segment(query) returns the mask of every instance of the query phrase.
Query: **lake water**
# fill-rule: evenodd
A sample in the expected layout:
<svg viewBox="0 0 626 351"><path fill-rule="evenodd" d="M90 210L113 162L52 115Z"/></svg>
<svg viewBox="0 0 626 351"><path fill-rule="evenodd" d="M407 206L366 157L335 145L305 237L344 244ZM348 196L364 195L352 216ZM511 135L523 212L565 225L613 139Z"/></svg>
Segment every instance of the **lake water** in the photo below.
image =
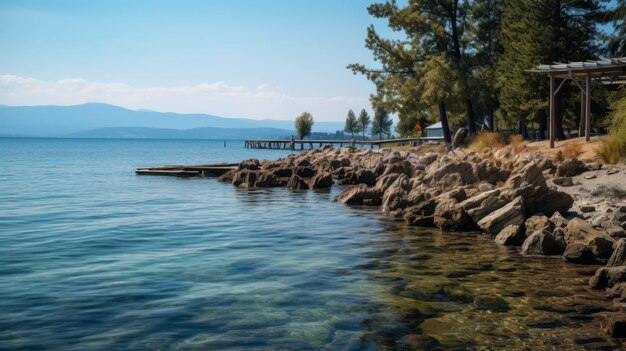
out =
<svg viewBox="0 0 626 351"><path fill-rule="evenodd" d="M340 189L324 192L292 192L285 189L242 190L209 178L190 179L134 175L135 167L175 164L237 161L248 158L279 158L287 152L242 149L243 141L217 141L34 139L2 138L0 142L0 350L370 350L419 349L583 349L596 347L617 348L615 343L603 339L599 327L603 319L603 302L587 288L588 275L597 268L565 264L560 259L523 258L514 250L498 247L486 236L413 228L391 221L374 209L353 208L331 201Z"/></svg>

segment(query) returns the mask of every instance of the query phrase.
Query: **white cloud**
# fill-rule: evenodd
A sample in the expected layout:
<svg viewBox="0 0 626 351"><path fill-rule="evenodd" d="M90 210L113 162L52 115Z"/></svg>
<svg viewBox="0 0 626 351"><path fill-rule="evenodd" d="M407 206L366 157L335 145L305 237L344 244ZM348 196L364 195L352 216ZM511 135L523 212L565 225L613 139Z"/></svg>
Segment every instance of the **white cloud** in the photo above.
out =
<svg viewBox="0 0 626 351"><path fill-rule="evenodd" d="M69 78L53 81L48 81L11 75L0 75L0 104L11 105L68 105L92 102L101 102L113 104L132 109L146 109L184 113L205 113L229 117L292 119L303 111L309 111L320 121L341 121L348 109L359 110L370 105L366 97L351 97L339 96L323 97L319 96L297 97L269 89L268 84L261 84L251 90L242 86L230 85L224 82L202 83L192 85L165 87L136 87L125 83L94 82L79 78Z"/></svg>

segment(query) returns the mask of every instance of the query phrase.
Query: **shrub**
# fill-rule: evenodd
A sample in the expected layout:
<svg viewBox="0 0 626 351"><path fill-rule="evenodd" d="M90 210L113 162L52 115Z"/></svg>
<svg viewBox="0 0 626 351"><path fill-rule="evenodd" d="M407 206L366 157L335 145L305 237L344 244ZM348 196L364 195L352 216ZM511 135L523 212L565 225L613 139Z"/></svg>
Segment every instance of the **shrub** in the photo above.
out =
<svg viewBox="0 0 626 351"><path fill-rule="evenodd" d="M511 146L516 147L523 143L523 138L521 135L515 134L513 134L508 137L508 142Z"/></svg>
<svg viewBox="0 0 626 351"><path fill-rule="evenodd" d="M622 155L626 153L626 144L616 136L610 135L602 139L600 147L596 151L597 156L605 163L610 164L616 164L619 160Z"/></svg>
<svg viewBox="0 0 626 351"><path fill-rule="evenodd" d="M501 134L493 132L482 132L473 136L470 143L468 147L471 151L480 152L489 147L492 150L497 149L503 146L503 140Z"/></svg>
<svg viewBox="0 0 626 351"><path fill-rule="evenodd" d="M617 163L622 156L626 156L626 88L623 88L615 97L611 103L610 107L612 111L610 117L611 122L609 128L609 135L602 139L602 144L596 151L597 156L607 163L612 164Z"/></svg>

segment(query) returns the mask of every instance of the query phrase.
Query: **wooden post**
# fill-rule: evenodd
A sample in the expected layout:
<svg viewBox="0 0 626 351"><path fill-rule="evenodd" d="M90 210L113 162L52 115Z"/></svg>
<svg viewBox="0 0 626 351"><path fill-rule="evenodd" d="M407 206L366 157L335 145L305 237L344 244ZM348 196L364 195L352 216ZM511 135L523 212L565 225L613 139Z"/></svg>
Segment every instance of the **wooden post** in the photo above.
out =
<svg viewBox="0 0 626 351"><path fill-rule="evenodd" d="M585 137L587 142L591 141L590 140L590 122L591 118L590 114L591 96L591 77L589 73L587 73L586 78L586 82L585 86L586 92L585 100L586 98L585 109Z"/></svg>
<svg viewBox="0 0 626 351"><path fill-rule="evenodd" d="M584 87L584 81L583 84L583 88L582 86L580 90L581 92L580 112L579 123L579 132L578 136L581 138L585 130L585 122L586 106L585 108L586 102L586 91Z"/></svg>
<svg viewBox="0 0 626 351"><path fill-rule="evenodd" d="M552 75L550 75L549 102L550 115L549 118L549 130L550 148L554 148L555 142L555 96L554 92L555 88L555 77Z"/></svg>

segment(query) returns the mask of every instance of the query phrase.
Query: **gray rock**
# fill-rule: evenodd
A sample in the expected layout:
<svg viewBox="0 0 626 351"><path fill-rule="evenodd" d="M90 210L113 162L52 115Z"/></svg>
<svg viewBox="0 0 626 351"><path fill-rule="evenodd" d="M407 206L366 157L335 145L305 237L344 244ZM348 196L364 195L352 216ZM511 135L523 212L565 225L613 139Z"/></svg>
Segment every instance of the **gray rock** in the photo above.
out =
<svg viewBox="0 0 626 351"><path fill-rule="evenodd" d="M626 277L626 266L616 266L612 267L600 267L593 276L590 280L590 286L595 289L601 289L613 287L615 285L624 281Z"/></svg>
<svg viewBox="0 0 626 351"><path fill-rule="evenodd" d="M521 225L524 221L524 203L521 196L516 198L512 201L483 218L477 222L478 226L484 231L489 234L496 235L502 231L506 227L510 225Z"/></svg>
<svg viewBox="0 0 626 351"><path fill-rule="evenodd" d="M584 213L594 212L596 210L594 206L589 205L585 205L580 207L580 211Z"/></svg>
<svg viewBox="0 0 626 351"><path fill-rule="evenodd" d="M457 130L452 140L452 147L456 148L457 147L461 146L469 133L467 129L463 127L462 127Z"/></svg>
<svg viewBox="0 0 626 351"><path fill-rule="evenodd" d="M495 189L496 188L495 185L494 185L487 183L481 183L479 186L480 193L481 192L487 192Z"/></svg>
<svg viewBox="0 0 626 351"><path fill-rule="evenodd" d="M626 316L622 315L618 315L616 316L610 316L607 322L605 329L606 334L610 337L615 338L626 338Z"/></svg>
<svg viewBox="0 0 626 351"><path fill-rule="evenodd" d="M554 223L552 223L548 217L541 213L537 213L532 216L527 218L524 224L525 224L526 231L532 233L538 230L546 229L551 232L555 227Z"/></svg>
<svg viewBox="0 0 626 351"><path fill-rule="evenodd" d="M617 239L618 238L625 238L626 236L626 232L623 227L617 226L613 226L607 229L607 234L613 238Z"/></svg>
<svg viewBox="0 0 626 351"><path fill-rule="evenodd" d="M566 231L565 240L567 242L568 246L573 243L580 243L589 247L597 259L598 258L609 258L612 253L612 246L615 240L605 233L595 229L587 222L577 218L573 218L568 224L565 231Z"/></svg>
<svg viewBox="0 0 626 351"><path fill-rule="evenodd" d="M556 255L562 252L559 248L559 246L550 232L544 231L538 231L530 235L523 243L521 252L525 255Z"/></svg>
<svg viewBox="0 0 626 351"><path fill-rule="evenodd" d="M557 177L572 177L581 174L587 170L586 165L581 161L575 158L571 159L568 159L560 163L557 167L557 171L556 173Z"/></svg>
<svg viewBox="0 0 626 351"><path fill-rule="evenodd" d="M571 177L562 177L560 178L556 178L552 179L552 182L557 185L559 186L566 187L570 187L574 185L573 181Z"/></svg>
<svg viewBox="0 0 626 351"><path fill-rule="evenodd" d="M323 172L325 173L320 173L311 179L310 186L311 189L320 189L329 188L333 185L333 180L332 175L328 172Z"/></svg>
<svg viewBox="0 0 626 351"><path fill-rule="evenodd" d="M599 163L595 162L588 162L590 163L586 163L586 167L588 171L596 171L601 169L602 167L603 166Z"/></svg>
<svg viewBox="0 0 626 351"><path fill-rule="evenodd" d="M508 246L518 246L522 245L525 239L525 236L520 225L509 225L502 230L495 238L495 242L498 244Z"/></svg>
<svg viewBox="0 0 626 351"><path fill-rule="evenodd" d="M563 258L567 261L572 263L581 264L591 264L596 262L596 258L590 247L581 243L575 242L567 246L563 254Z"/></svg>
<svg viewBox="0 0 626 351"><path fill-rule="evenodd" d="M591 175L586 175L584 178L588 180L589 180L597 178L598 177L594 174L589 174Z"/></svg>
<svg viewBox="0 0 626 351"><path fill-rule="evenodd" d="M610 267L621 266L626 265L626 239L620 239L615 243L614 247L614 251L606 265L606 267Z"/></svg>
<svg viewBox="0 0 626 351"><path fill-rule="evenodd" d="M560 227L557 227L553 229L552 233L555 240L560 251L562 252L566 249L567 245L567 244L565 240L565 229Z"/></svg>
<svg viewBox="0 0 626 351"><path fill-rule="evenodd" d="M376 189L367 187L368 186L364 184L360 184L347 187L339 194L335 200L342 202L349 205L362 205L373 206L380 205L381 201L380 195Z"/></svg>
<svg viewBox="0 0 626 351"><path fill-rule="evenodd" d="M568 224L568 220L563 217L559 212L555 212L550 218L550 221L557 227L565 228L567 225Z"/></svg>
<svg viewBox="0 0 626 351"><path fill-rule="evenodd" d="M295 174L294 174L289 180L286 186L288 189L295 190L300 190L309 189L309 186L307 182L299 176Z"/></svg>

